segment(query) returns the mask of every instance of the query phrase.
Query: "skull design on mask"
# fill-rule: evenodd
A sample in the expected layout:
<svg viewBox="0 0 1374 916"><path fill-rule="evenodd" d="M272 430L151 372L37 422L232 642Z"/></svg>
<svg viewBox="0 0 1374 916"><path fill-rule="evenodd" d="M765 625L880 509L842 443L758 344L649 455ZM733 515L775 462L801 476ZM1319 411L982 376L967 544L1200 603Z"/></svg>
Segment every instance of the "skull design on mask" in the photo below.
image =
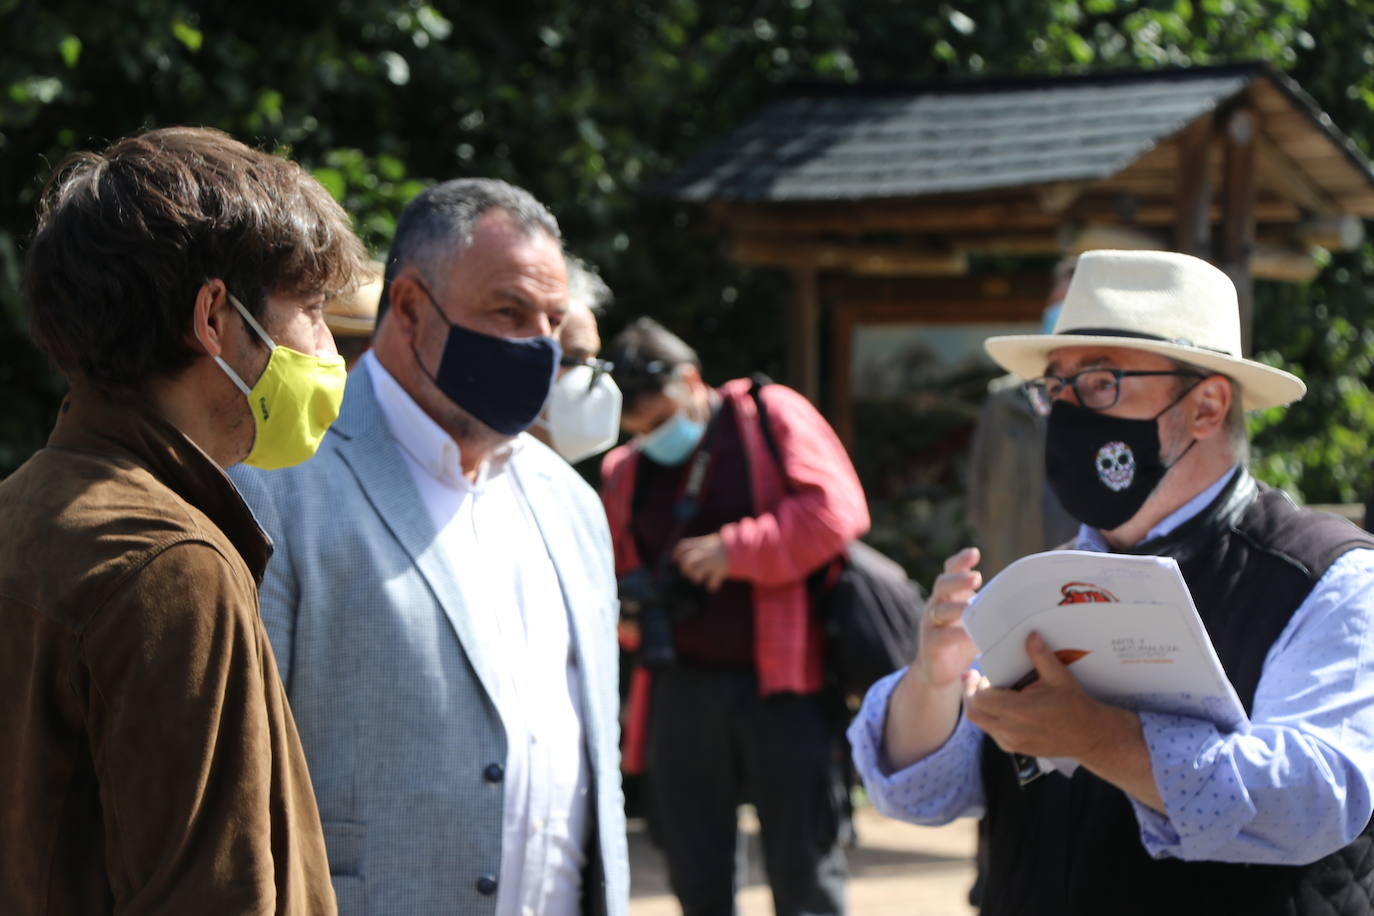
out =
<svg viewBox="0 0 1374 916"><path fill-rule="evenodd" d="M1136 464L1133 453L1128 445L1120 441L1112 441L1101 447L1096 456L1097 473L1102 483L1115 492L1119 492L1130 486L1135 476Z"/></svg>

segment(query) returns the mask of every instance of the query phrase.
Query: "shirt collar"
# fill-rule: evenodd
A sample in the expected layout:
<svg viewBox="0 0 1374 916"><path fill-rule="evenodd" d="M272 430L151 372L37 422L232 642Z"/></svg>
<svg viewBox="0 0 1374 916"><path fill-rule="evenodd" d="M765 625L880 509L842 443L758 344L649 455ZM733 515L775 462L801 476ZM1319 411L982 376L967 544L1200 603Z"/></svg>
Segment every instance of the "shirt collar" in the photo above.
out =
<svg viewBox="0 0 1374 916"><path fill-rule="evenodd" d="M1172 513L1164 518L1149 531L1141 543L1150 541L1166 536L1194 517L1213 502L1240 469L1238 465L1231 467L1214 482ZM1111 548L1102 536L1099 530L1086 525L1081 524L1076 545L1077 549L1104 552L1111 552Z"/></svg>
<svg viewBox="0 0 1374 916"><path fill-rule="evenodd" d="M460 446L410 395L369 350L362 357L373 386L374 394L394 438L402 450L429 476L442 485L453 489L478 488L490 477L502 473L509 459L523 444L522 437L517 437L499 448L479 466L477 480L471 482L463 475Z"/></svg>

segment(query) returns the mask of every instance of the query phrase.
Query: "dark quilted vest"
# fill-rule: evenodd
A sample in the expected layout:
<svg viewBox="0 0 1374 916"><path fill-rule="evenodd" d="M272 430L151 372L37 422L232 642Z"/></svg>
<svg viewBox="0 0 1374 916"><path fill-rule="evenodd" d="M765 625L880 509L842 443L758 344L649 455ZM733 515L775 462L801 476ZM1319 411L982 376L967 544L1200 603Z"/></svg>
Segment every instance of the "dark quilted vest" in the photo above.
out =
<svg viewBox="0 0 1374 916"><path fill-rule="evenodd" d="M1080 768L1071 779L1055 774L1018 787L1010 758L985 738L981 767L988 798L990 857L981 912L987 916L1061 916L1231 914L1351 916L1374 913L1374 835L1369 827L1350 845L1309 866L1294 867L1151 859L1140 842L1138 823L1124 793ZM1239 473L1212 505L1171 535L1139 546L1139 552L1176 558L1222 663L1248 712L1251 706L1266 653L1331 562L1353 547L1374 547L1374 539L1339 517L1297 508L1286 496Z"/></svg>

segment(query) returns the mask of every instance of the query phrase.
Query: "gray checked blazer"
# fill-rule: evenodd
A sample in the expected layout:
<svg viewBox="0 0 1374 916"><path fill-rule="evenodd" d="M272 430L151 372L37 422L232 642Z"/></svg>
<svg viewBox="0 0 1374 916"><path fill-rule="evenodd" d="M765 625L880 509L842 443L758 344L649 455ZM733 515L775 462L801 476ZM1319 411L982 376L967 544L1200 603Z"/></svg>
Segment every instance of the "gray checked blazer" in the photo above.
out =
<svg viewBox="0 0 1374 916"><path fill-rule="evenodd" d="M350 377L342 410L315 457L295 468L266 472L239 465L230 474L276 546L261 589L263 616L307 758L324 828L329 864L341 915L494 914L500 869L503 790L500 784L507 737L489 694L494 665L476 641L469 619L478 612L434 545L436 533L380 409L364 362ZM561 583L582 680L587 748L594 786L594 839L584 880L584 913L623 916L628 904L628 863L619 765L617 607L611 546L603 509L593 490L556 454L533 440L510 460Z"/></svg>

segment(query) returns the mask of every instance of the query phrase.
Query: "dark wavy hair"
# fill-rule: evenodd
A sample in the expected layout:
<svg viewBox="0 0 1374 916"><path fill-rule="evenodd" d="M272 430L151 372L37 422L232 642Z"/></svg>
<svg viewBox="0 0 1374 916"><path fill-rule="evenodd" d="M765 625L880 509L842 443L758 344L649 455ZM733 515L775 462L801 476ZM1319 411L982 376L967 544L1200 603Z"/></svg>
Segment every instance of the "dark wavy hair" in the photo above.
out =
<svg viewBox="0 0 1374 916"><path fill-rule="evenodd" d="M219 278L256 315L261 315L268 294L295 295L342 292L361 281L366 255L343 208L297 163L249 147L220 131L176 126L121 140L103 152L74 153L57 169L44 192L24 269L23 288L33 339L63 373L109 391L135 389L152 378L177 375L198 356L189 338L195 296L206 279Z"/></svg>

